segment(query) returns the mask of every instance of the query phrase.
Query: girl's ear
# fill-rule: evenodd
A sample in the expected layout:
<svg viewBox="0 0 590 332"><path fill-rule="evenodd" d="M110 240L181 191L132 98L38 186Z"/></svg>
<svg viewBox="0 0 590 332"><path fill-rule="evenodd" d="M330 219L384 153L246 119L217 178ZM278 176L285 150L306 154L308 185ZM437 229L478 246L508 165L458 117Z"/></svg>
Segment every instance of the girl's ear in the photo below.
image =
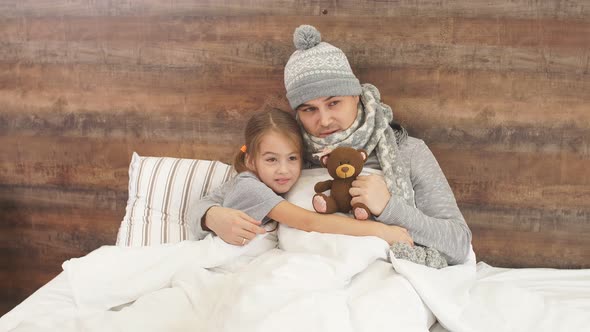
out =
<svg viewBox="0 0 590 332"><path fill-rule="evenodd" d="M255 172L256 170L256 169L255 165L253 161L250 157L249 153L245 153L245 154L244 158L246 167L251 171Z"/></svg>

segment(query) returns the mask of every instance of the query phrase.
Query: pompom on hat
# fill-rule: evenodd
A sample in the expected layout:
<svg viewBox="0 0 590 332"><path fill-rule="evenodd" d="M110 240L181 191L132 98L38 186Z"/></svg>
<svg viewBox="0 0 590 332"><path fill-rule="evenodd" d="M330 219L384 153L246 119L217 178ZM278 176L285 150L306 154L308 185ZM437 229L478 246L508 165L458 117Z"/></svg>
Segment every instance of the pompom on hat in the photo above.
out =
<svg viewBox="0 0 590 332"><path fill-rule="evenodd" d="M319 31L314 27L310 25L302 25L294 31L293 40L296 49L301 50L306 50L313 47L317 45L321 42L321 35Z"/></svg>
<svg viewBox="0 0 590 332"><path fill-rule="evenodd" d="M306 102L320 97L339 96L355 96L361 94L361 86L359 81L353 73L345 54L338 48L328 43L321 41L321 34L315 27L308 25L301 25L294 31L293 40L294 44L297 49L290 57L285 67L284 74L284 81L290 106L294 109Z"/></svg>

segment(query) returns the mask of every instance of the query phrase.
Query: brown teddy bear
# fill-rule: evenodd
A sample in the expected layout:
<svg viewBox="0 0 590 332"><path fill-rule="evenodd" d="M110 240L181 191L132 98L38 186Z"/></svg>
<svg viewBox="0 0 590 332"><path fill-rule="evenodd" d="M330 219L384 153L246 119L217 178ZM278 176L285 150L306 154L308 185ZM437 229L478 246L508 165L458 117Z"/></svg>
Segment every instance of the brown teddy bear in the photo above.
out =
<svg viewBox="0 0 590 332"><path fill-rule="evenodd" d="M352 210L356 219L362 220L369 219L370 211L365 204L358 203L351 207L351 201L352 197L349 192L353 182L361 172L367 157L366 151L361 149L357 150L349 147L338 147L320 158L322 166L326 167L333 180L322 181L317 183L314 187L316 193L313 198L313 207L319 213L325 214L339 212L348 213ZM321 193L328 190L331 190L330 196Z"/></svg>

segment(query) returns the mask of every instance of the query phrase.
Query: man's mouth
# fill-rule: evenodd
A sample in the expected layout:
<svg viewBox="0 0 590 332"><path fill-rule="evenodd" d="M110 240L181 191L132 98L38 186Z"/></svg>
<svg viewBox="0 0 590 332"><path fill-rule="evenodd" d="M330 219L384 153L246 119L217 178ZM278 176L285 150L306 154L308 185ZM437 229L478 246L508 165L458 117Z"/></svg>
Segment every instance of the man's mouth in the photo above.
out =
<svg viewBox="0 0 590 332"><path fill-rule="evenodd" d="M324 138L328 136L337 132L338 132L337 128L336 130L325 131L321 132L320 133L319 137L322 138Z"/></svg>

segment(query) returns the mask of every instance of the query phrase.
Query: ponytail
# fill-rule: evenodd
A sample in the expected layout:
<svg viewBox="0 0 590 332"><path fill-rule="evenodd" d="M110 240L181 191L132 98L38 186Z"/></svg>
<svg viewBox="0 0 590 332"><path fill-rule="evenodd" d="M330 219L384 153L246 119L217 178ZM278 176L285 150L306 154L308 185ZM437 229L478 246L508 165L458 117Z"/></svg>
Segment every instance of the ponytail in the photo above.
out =
<svg viewBox="0 0 590 332"><path fill-rule="evenodd" d="M238 150L234 157L233 166L237 173L241 173L245 171L248 171L249 169L246 165L246 154L243 150Z"/></svg>

